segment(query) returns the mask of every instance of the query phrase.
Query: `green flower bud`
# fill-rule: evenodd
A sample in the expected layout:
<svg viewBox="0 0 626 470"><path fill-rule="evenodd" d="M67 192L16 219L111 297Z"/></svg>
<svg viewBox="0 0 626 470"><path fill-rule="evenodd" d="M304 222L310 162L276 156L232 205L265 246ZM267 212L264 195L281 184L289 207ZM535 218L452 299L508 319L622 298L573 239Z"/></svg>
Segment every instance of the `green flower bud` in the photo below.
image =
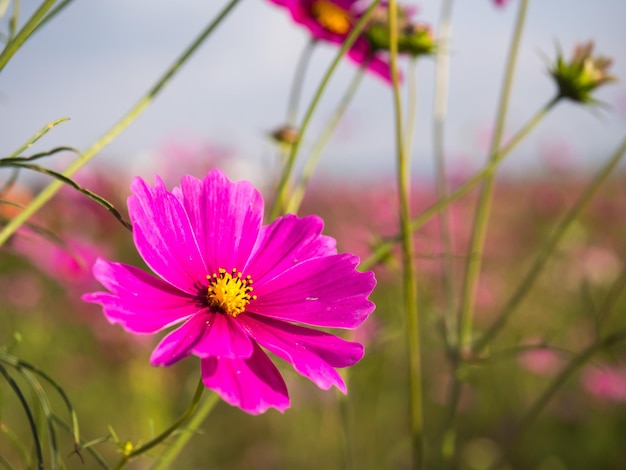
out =
<svg viewBox="0 0 626 470"><path fill-rule="evenodd" d="M595 102L591 94L594 89L605 83L615 81L617 78L608 74L608 69L612 63L611 59L605 57L599 56L592 57L594 44L592 40L586 43L577 45L571 60L567 63L563 58L562 53L558 51L556 63L549 71L556 81L559 92L559 97L566 98L583 103L590 103Z"/></svg>

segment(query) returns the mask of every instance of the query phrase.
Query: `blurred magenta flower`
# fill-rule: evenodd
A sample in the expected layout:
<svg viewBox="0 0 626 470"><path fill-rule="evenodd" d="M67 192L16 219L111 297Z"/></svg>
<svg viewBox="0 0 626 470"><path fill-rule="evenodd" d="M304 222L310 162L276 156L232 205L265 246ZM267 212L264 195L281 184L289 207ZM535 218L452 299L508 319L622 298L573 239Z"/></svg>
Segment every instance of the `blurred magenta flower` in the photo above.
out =
<svg viewBox="0 0 626 470"><path fill-rule="evenodd" d="M358 6L359 0L270 0L270 2L288 9L294 21L308 29L313 39L327 41L340 45L348 36L359 19L363 12ZM387 82L391 82L391 77L389 60L382 51L376 50L364 36L359 36L346 55L353 61L378 76Z"/></svg>
<svg viewBox="0 0 626 470"><path fill-rule="evenodd" d="M609 401L626 402L626 368L614 368L604 364L601 368L595 367L590 367L586 368L582 375L581 381L584 389L589 393L599 399Z"/></svg>
<svg viewBox="0 0 626 470"><path fill-rule="evenodd" d="M373 273L361 273L355 270L359 258L350 254L336 254L335 239L321 235L323 221L315 216L300 218L289 214L263 226L263 196L248 182L230 182L220 170L212 170L202 181L186 175L178 187L169 192L159 177L153 189L138 177L132 183L133 194L128 201L135 245L145 262L160 278L150 275L135 267L98 259L93 268L94 275L109 291L86 294L84 300L102 305L106 319L132 333L149 334L177 325L152 352L152 365L168 366L190 355L200 357L202 378L206 387L214 390L228 403L252 414L262 413L271 406L283 412L289 405L289 398L283 378L261 347L292 364L296 371L324 390L334 385L345 393L346 387L336 368L354 365L363 355L363 347L330 334L298 325L353 329L361 324L376 307L367 298L376 284Z"/></svg>
<svg viewBox="0 0 626 470"><path fill-rule="evenodd" d="M349 33L355 21L355 15L353 7L359 0L270 0L270 2L288 9L294 21L308 29L314 39L319 40L323 40L336 43L342 43Z"/></svg>

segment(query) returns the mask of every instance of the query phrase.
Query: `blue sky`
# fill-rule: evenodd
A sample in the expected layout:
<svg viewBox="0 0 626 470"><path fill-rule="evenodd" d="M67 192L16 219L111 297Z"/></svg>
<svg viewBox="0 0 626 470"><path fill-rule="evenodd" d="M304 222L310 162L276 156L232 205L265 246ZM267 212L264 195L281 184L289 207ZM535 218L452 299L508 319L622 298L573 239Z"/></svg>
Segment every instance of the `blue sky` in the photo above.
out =
<svg viewBox="0 0 626 470"><path fill-rule="evenodd" d="M0 74L0 151L6 155L48 121L68 115L71 119L46 136L35 150L66 144L85 149L117 121L137 101L226 2L215 0L109 0L105 1L75 1L24 46ZM97 161L109 160L131 165L136 172L150 172L149 157L167 142L205 141L231 149L254 167L268 166L274 152L264 134L284 122L289 88L297 59L308 38L304 30L292 24L285 12L264 0L243 0L232 14L136 122L98 156ZM519 2L512 0L505 9L496 9L489 0L456 0L454 9L450 85L446 145L452 164L476 169L485 159L480 136L488 134L495 112L507 51ZM554 57L557 41L568 56L576 42L594 39L598 51L615 59L612 73L626 78L625 33L626 0L533 0L530 6L510 108L507 130L511 134L554 94L554 86L547 74L543 56ZM537 172L542 167L539 155L551 146L572 152L574 162L587 167L608 154L626 134L626 87L622 81L599 89L596 97L614 106L611 110L591 112L567 103L559 106L504 165L507 172ZM331 141L321 163L324 170L339 175L377 175L393 171L394 147L390 88L375 77L366 77L335 137ZM418 66L419 111L413 156L415 172L428 176L432 168L431 122L434 82L434 63L427 59ZM313 140L355 72L355 67L349 62L342 63L314 120L307 143ZM336 50L329 45L317 49L305 85L303 104L307 103L314 87ZM418 3L418 18L436 27L440 12L440 1L426 0ZM22 5L24 18L33 5Z"/></svg>

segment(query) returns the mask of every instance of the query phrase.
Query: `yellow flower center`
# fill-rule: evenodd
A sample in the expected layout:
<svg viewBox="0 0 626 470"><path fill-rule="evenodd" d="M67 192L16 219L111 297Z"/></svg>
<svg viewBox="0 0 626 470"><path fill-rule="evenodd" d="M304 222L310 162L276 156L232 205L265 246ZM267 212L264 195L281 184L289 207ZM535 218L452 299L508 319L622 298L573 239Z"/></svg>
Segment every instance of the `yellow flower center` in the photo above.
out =
<svg viewBox="0 0 626 470"><path fill-rule="evenodd" d="M249 294L253 289L250 285L254 282L249 275L244 278L241 273L234 267L230 273L224 269L220 268L218 273L207 276L209 283L207 291L207 300L210 307L217 310L235 317L244 312L246 307L250 301L256 299L256 295Z"/></svg>
<svg viewBox="0 0 626 470"><path fill-rule="evenodd" d="M311 7L311 11L316 20L325 28L333 33L342 34L346 34L349 30L351 26L351 18L349 13L345 10L330 1L323 0L314 1Z"/></svg>

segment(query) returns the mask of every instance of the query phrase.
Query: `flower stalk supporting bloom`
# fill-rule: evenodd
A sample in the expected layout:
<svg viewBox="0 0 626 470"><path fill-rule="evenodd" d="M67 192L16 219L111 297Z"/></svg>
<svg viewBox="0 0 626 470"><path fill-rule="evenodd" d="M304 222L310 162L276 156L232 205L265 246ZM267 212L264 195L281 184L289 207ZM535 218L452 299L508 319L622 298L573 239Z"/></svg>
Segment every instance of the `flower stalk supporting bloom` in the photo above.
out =
<svg viewBox="0 0 626 470"><path fill-rule="evenodd" d="M298 154L303 137L307 129L314 112L321 99L322 95L341 59L357 39L370 17L381 0L374 0L368 9L363 15L343 42L341 47L325 74L320 83L298 129L298 135L296 140L290 148L289 155L285 164L277 187L276 196L270 211L270 219L274 219L284 212L292 173Z"/></svg>
<svg viewBox="0 0 626 470"><path fill-rule="evenodd" d="M251 414L263 413L270 407L283 411L290 405L287 388L278 370L263 350L269 351L293 365L295 370L326 391L333 385L346 394L345 383L336 369L353 365L363 357L363 346L308 327L353 329L359 326L375 308L367 298L376 284L373 273L359 273L355 268L359 261L355 255L337 253L334 239L321 234L323 222L315 216L301 218L291 215L278 218L271 225L263 226L263 202L260 193L248 182L231 183L220 170L212 170L202 181L187 175L171 193L159 178L151 188L140 177L134 180L128 204L135 244L144 261L159 277L152 276L135 267L99 259L93 267L94 276L108 290L84 295L84 301L100 304L108 321L136 334L151 334L176 325L161 341L152 354L151 363L156 366L169 366L191 355L199 357L204 386L213 390L226 402Z"/></svg>
<svg viewBox="0 0 626 470"><path fill-rule="evenodd" d="M417 287L415 275L415 269L413 239L410 224L411 220L410 201L410 162L408 158L408 151L403 133L402 108L399 85L399 78L397 66L398 45L397 5L395 0L390 0L389 5L388 25L391 63L391 70L395 118L397 157L397 172L402 240L403 274L403 285L406 315L406 324L408 340L410 396L411 436L413 467L418 469L422 467L424 450L423 419L423 402L419 314L417 300Z"/></svg>

